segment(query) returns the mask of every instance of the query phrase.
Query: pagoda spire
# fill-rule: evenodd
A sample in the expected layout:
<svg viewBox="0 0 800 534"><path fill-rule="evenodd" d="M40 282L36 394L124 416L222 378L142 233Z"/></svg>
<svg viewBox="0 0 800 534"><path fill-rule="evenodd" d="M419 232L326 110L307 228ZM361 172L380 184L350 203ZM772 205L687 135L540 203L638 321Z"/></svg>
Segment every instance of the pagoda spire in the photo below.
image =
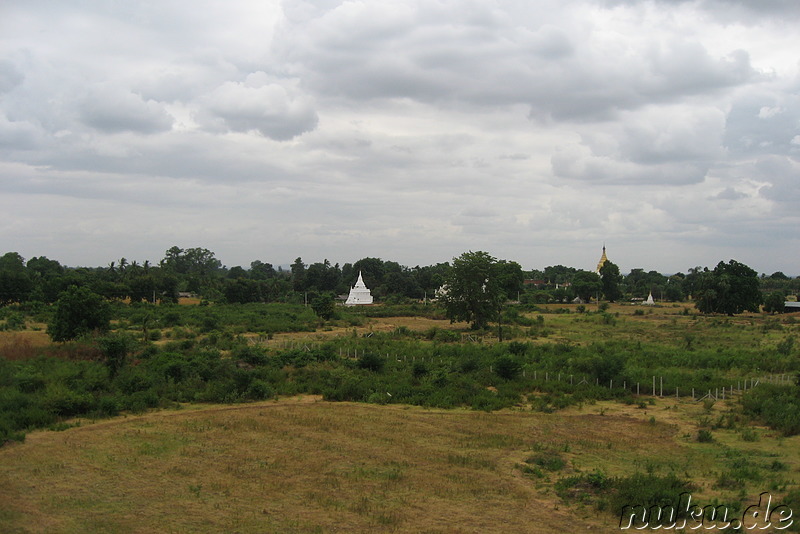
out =
<svg viewBox="0 0 800 534"><path fill-rule="evenodd" d="M604 264L608 261L609 261L606 254L606 249L605 242L603 245L601 258L600 259L597 265L596 269L596 273L599 273L600 270Z"/></svg>

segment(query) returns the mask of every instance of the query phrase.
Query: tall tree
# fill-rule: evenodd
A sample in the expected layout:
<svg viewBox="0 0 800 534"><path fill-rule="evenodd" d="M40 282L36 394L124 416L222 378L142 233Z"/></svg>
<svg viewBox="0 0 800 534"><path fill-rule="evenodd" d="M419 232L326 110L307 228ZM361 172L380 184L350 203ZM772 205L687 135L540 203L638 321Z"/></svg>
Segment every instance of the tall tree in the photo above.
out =
<svg viewBox="0 0 800 534"><path fill-rule="evenodd" d="M758 312L763 299L759 286L758 273L746 265L731 259L727 264L720 261L713 271L705 270L699 277L699 288L696 292L696 307L703 313L721 313L732 315L747 311Z"/></svg>
<svg viewBox="0 0 800 534"><path fill-rule="evenodd" d="M599 273L601 280L603 294L605 299L614 303L622 297L622 293L620 286L622 279L618 266L610 261L606 261L600 269Z"/></svg>
<svg viewBox="0 0 800 534"><path fill-rule="evenodd" d="M353 275L357 277L358 273L362 272L362 277L367 287L376 289L384 283L384 279L385 269L383 260L379 258L366 257L356 261L353 265ZM352 285L355 281L354 280L347 282Z"/></svg>
<svg viewBox="0 0 800 534"><path fill-rule="evenodd" d="M24 259L16 252L9 252L0 257L0 305L18 302L24 302L28 299L33 288L33 283L25 267Z"/></svg>
<svg viewBox="0 0 800 534"><path fill-rule="evenodd" d="M291 266L291 278L294 291L304 291L306 288L306 269L301 257L297 257Z"/></svg>
<svg viewBox="0 0 800 534"><path fill-rule="evenodd" d="M269 263L264 263L259 260L256 260L250 263L250 278L258 280L265 280L270 278L274 278L277 274L273 266Z"/></svg>
<svg viewBox="0 0 800 534"><path fill-rule="evenodd" d="M598 296L602 288L600 276L593 272L583 270L579 270L573 277L572 284L572 289L577 297L585 302L589 302L594 297Z"/></svg>
<svg viewBox="0 0 800 534"><path fill-rule="evenodd" d="M469 321L473 329L486 328L490 320L499 317L503 305L509 296L506 292L515 288L518 275L521 281L522 272L518 265L513 262L499 262L486 252L480 251L475 252L469 251L454 259L453 264L445 280L446 293L442 298L450 321ZM518 267L519 273L514 272Z"/></svg>

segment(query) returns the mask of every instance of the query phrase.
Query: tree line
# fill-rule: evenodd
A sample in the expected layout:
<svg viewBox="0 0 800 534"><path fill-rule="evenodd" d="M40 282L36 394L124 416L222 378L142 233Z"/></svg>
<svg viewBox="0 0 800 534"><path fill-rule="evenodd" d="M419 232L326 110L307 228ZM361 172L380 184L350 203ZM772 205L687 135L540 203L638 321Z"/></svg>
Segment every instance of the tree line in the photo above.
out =
<svg viewBox="0 0 800 534"><path fill-rule="evenodd" d="M617 265L607 260L598 273L559 265L526 272L517 262L497 259L485 252L467 252L449 262L411 268L395 262L369 257L341 265L324 261L307 264L298 256L287 270L259 260L251 262L248 269L242 266L226 267L209 249L172 246L158 263L130 261L123 257L103 267L68 267L44 256L26 259L14 251L0 256L0 306L33 302L52 304L70 287L83 287L107 300L127 300L131 302L176 302L181 294L193 294L208 302L233 303L278 302L317 304L320 309L327 308L336 295L346 295L359 273L378 301L398 303L442 296L453 318L477 322L480 328L500 313L503 302L510 300L532 305L544 303L603 300L643 299L651 294L659 301L682 301L690 297L701 312L726 314L756 311L764 303L766 311L782 311L786 295L800 293L800 278L791 278L780 272L760 276L751 268L734 260L720 263L712 269L697 267L668 276L657 272L635 269L623 276Z"/></svg>

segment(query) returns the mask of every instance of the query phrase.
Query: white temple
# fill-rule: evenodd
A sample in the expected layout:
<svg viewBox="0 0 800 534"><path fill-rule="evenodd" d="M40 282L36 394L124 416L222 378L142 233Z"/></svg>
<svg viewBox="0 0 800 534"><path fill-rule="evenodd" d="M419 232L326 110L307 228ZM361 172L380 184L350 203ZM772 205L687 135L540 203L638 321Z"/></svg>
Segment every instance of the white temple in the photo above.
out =
<svg viewBox="0 0 800 534"><path fill-rule="evenodd" d="M363 281L361 272L359 272L358 278L356 284L351 289L348 297L345 303L346 306L360 305L373 304L373 298L370 291L366 286Z"/></svg>
<svg viewBox="0 0 800 534"><path fill-rule="evenodd" d="M655 303L652 295L652 291L651 291L648 296L647 300L642 304L646 305L654 305Z"/></svg>

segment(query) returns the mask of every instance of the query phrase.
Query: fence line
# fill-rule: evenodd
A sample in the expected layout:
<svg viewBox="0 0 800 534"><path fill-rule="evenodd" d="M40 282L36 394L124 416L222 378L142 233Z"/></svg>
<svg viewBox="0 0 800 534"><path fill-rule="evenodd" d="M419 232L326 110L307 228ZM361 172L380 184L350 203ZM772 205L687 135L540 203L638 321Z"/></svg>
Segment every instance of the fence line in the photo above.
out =
<svg viewBox="0 0 800 534"><path fill-rule="evenodd" d="M725 386L698 391L694 388L690 389L692 399L698 402L708 399L717 400L729 399L763 383L783 385L791 384L795 379L795 373L781 373L745 378ZM612 378L608 384L603 386L612 390L617 389L625 390L640 396L665 397L665 389L668 396L678 398L689 397L689 394L681 395L680 386L665 385L663 376L653 375L646 385L639 381L634 384L623 381L622 385L615 386ZM248 340L249 344L287 350L301 350L309 352L322 346L325 341L319 340L275 340L268 336L259 336ZM563 382L575 386L590 385L589 375L577 375L560 372L551 374L549 370L541 372L533 368L533 377L534 381L555 382ZM369 350L349 347L339 347L338 351L339 357L356 358L363 357ZM377 352L379 356L399 362L416 363L416 355L409 359L404 355ZM420 362L432 361L436 356L420 357ZM522 368L522 377L527 378L530 368ZM466 334L473 343L483 341ZM601 386L599 378L595 378L594 386ZM494 367L489 365L488 371L494 374Z"/></svg>

